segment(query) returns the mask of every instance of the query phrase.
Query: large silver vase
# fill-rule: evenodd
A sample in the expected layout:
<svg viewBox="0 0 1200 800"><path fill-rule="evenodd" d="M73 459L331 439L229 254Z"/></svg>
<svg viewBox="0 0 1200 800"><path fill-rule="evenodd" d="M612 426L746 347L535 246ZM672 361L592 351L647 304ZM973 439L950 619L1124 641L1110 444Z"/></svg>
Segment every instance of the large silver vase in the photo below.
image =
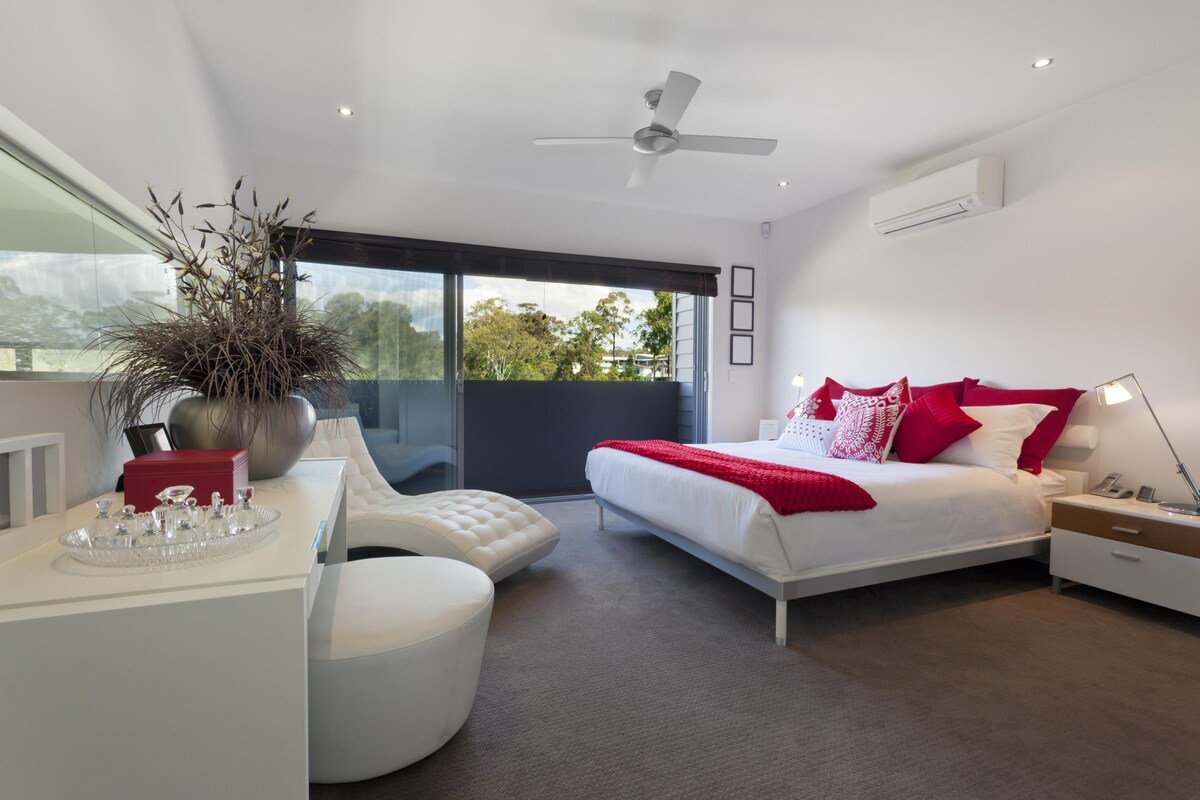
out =
<svg viewBox="0 0 1200 800"><path fill-rule="evenodd" d="M245 418L236 420L227 402L197 395L180 400L169 413L168 425L174 445L180 449L225 449L246 448L249 455L249 480L259 480L284 475L297 462L312 439L316 424L315 409L305 398L294 395L270 403L259 415L257 421Z"/></svg>

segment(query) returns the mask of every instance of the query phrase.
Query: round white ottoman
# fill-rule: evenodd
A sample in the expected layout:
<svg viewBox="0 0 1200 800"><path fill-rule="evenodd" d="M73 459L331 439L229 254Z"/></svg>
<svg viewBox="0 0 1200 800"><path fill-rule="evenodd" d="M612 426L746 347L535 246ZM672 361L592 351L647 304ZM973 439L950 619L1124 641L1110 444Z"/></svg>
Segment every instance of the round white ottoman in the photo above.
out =
<svg viewBox="0 0 1200 800"><path fill-rule="evenodd" d="M493 600L493 583L481 569L456 560L433 557L396 557L368 559L325 566L308 624L309 770L310 782L331 783L364 780L400 769L436 751L460 729L470 712L476 691Z"/></svg>

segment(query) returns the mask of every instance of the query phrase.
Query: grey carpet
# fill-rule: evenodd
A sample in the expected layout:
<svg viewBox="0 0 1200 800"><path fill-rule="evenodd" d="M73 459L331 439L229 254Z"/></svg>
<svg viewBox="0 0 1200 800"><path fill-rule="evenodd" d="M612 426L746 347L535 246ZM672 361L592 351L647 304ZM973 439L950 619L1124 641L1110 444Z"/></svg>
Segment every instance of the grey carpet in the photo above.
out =
<svg viewBox="0 0 1200 800"><path fill-rule="evenodd" d="M499 584L475 707L462 730L443 749L404 770L361 783L312 787L312 799L467 798L1152 798L1200 798L1200 620L1081 585L1052 595L1045 566L1022 560L791 601L788 648L773 645L773 600L610 514L606 532L596 532L594 503L577 501L539 506L562 530L562 542L550 557Z"/></svg>

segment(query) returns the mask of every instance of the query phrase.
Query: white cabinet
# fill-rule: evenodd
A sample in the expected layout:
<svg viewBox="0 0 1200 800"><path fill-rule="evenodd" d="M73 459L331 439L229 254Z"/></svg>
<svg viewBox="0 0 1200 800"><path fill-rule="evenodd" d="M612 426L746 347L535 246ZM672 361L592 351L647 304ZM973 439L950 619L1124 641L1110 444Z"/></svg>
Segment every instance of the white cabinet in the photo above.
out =
<svg viewBox="0 0 1200 800"><path fill-rule="evenodd" d="M15 800L78 798L205 798L307 798L307 621L324 561L345 559L344 462L331 459L300 462L286 477L256 482L255 502L283 512L276 532L254 550L219 561L154 569L102 568L74 562L55 540L0 564L0 797ZM64 529L84 524L96 511L89 503L65 514Z"/></svg>
<svg viewBox="0 0 1200 800"><path fill-rule="evenodd" d="M1200 518L1165 513L1152 504L1087 496L1054 499L1050 572L1057 592L1063 578L1076 581L1195 615L1200 615Z"/></svg>

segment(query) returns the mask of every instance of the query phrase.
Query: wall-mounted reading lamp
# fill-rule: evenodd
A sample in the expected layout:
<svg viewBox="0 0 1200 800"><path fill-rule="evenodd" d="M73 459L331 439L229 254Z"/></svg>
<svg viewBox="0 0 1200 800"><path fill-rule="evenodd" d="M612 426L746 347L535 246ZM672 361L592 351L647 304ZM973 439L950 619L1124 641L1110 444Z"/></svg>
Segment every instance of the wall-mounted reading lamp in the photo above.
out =
<svg viewBox="0 0 1200 800"><path fill-rule="evenodd" d="M1193 503L1162 503L1159 507L1168 512L1200 516L1200 492L1187 469L1179 458L1134 374L1130 373L1095 387L1096 394L1102 407L1113 405L1132 399L1133 395L1127 387L1126 380L1130 381L1145 403L1176 462L1177 471L1184 479L1193 496Z"/></svg>

